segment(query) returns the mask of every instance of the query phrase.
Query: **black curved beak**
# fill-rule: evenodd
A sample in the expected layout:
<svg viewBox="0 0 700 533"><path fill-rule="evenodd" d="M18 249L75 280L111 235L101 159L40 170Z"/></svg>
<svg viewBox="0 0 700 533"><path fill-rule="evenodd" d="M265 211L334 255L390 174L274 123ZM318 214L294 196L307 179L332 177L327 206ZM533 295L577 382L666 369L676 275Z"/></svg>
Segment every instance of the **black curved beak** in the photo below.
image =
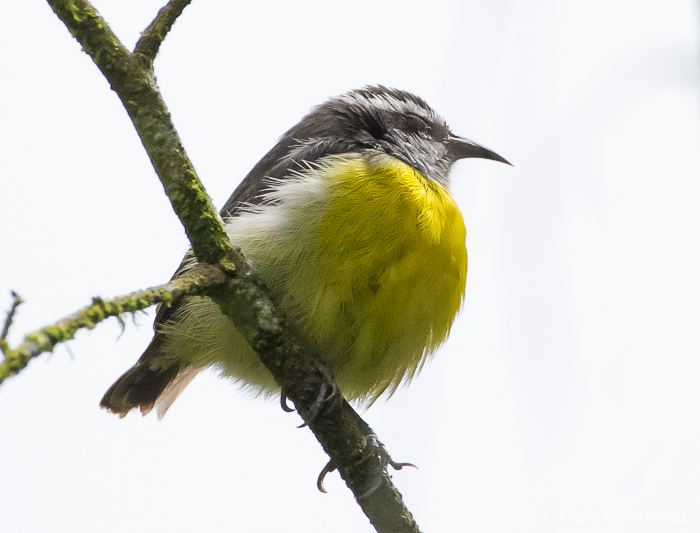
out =
<svg viewBox="0 0 700 533"><path fill-rule="evenodd" d="M452 157L453 161L466 158L477 158L488 159L501 162L513 166L511 163L493 151L470 140L450 134L448 141L448 154Z"/></svg>

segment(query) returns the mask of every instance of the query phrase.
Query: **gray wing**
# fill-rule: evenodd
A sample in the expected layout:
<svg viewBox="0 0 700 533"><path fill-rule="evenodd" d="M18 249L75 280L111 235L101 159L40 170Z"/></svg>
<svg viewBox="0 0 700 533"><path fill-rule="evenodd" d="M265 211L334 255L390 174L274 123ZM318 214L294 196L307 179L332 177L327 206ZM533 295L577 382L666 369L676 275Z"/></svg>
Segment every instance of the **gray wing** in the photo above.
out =
<svg viewBox="0 0 700 533"><path fill-rule="evenodd" d="M294 170L301 170L305 164L317 162L322 157L344 153L363 148L345 140L336 140L344 137L330 135L329 128L341 126L334 121L335 117L327 113L322 109L317 109L314 113L308 115L298 124L287 132L269 152L261 159L238 186L220 211L220 215L224 220L239 215L244 206L261 204L263 200L263 194L267 188L270 180L287 179ZM167 306L159 305L153 327L158 335L159 325L172 319L177 310L178 304ZM183 271L186 264L192 261L191 250L185 257L171 279L177 278Z"/></svg>

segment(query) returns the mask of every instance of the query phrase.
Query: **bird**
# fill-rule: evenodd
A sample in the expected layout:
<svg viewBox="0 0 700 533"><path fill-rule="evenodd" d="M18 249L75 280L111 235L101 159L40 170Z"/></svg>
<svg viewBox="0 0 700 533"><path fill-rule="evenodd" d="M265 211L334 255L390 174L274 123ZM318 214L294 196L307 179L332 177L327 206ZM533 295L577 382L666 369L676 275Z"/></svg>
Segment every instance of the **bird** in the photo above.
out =
<svg viewBox="0 0 700 533"><path fill-rule="evenodd" d="M462 215L449 190L451 168L457 160L476 157L511 164L490 149L452 133L446 123L424 100L408 92L379 85L354 90L330 99L312 109L299 123L289 129L243 180L220 211L228 235L266 285L302 346L322 355L334 375L339 390L347 400L369 406L382 396L390 397L401 384L410 383L447 337L464 300L467 269L466 232ZM212 367L256 396L271 397L281 394L280 388L242 335L209 297L190 295L169 306L161 304L156 314L153 339L138 361L107 390L100 406L123 417L135 408L147 415L154 407L161 418L181 392L202 369ZM182 275L197 264L190 250L174 276Z"/></svg>

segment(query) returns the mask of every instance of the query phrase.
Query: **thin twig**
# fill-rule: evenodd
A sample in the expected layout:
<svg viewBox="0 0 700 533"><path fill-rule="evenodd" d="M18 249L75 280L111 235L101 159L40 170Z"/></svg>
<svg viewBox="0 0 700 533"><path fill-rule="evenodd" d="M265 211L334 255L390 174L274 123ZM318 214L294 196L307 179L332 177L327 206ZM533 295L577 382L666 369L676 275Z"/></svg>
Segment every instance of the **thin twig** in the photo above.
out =
<svg viewBox="0 0 700 533"><path fill-rule="evenodd" d="M8 312L4 327L0 336L0 340L5 340L7 336L13 320L16 310L23 302L23 301L19 295L13 291L10 292L13 298L13 302L10 311Z"/></svg>
<svg viewBox="0 0 700 533"><path fill-rule="evenodd" d="M29 361L42 353L52 351L57 344L72 339L77 331L84 328L92 329L100 322L110 317L138 311L159 303L171 303L187 295L197 295L208 294L225 283L227 278L221 270L210 265L198 265L188 273L164 285L140 291L110 300L94 298L92 304L52 325L26 336L22 345L16 349L10 349L3 337L0 342L5 358L0 365L0 384L9 376L16 374L26 367Z"/></svg>
<svg viewBox="0 0 700 533"><path fill-rule="evenodd" d="M141 54L153 61L155 58L163 41L172 27L175 21L192 0L170 0L168 4L160 10L157 16L149 26L142 34L134 50L134 54Z"/></svg>

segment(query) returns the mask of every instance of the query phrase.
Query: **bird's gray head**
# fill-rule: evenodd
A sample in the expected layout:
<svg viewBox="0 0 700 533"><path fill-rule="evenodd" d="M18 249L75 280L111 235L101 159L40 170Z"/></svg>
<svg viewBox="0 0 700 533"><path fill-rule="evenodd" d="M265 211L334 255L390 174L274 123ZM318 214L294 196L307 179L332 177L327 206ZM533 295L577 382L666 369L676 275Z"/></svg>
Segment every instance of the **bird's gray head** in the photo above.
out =
<svg viewBox="0 0 700 533"><path fill-rule="evenodd" d="M297 160L311 154L317 156L320 150L327 154L379 150L408 164L425 176L446 186L451 165L460 158L483 158L509 163L494 152L471 141L452 134L444 120L438 115L420 98L404 91L377 86L353 91L332 99L318 106L284 137L291 136L299 142L288 156Z"/></svg>
<svg viewBox="0 0 700 533"><path fill-rule="evenodd" d="M505 159L480 145L452 134L444 121L421 99L407 92L377 86L356 90L332 99L316 107L297 124L285 133L274 147L259 161L229 199L222 210L222 216L228 217L235 216L244 205L251 206L268 200L263 193L277 180L287 178L304 169L328 156L362 152L383 152L404 162L426 177L446 186L451 165L457 160L464 158L484 158L508 163Z"/></svg>

